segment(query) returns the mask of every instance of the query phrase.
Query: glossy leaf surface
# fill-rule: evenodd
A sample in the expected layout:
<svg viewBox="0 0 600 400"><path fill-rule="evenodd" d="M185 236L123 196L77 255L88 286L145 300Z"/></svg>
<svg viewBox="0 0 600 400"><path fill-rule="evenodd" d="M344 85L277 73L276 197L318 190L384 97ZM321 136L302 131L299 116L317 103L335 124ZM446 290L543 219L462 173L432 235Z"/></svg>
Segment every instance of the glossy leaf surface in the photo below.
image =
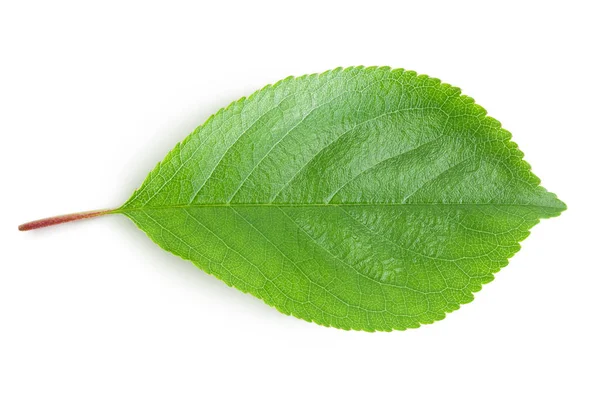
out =
<svg viewBox="0 0 600 400"><path fill-rule="evenodd" d="M119 211L128 216L161 247L189 261L237 289L252 294L284 313L327 326L370 331L404 329L435 321L473 299L473 294L505 265L540 218L557 216L566 206L541 186L507 131L456 88L429 77L402 70L358 67L287 79L266 87L218 112L169 153Z"/></svg>

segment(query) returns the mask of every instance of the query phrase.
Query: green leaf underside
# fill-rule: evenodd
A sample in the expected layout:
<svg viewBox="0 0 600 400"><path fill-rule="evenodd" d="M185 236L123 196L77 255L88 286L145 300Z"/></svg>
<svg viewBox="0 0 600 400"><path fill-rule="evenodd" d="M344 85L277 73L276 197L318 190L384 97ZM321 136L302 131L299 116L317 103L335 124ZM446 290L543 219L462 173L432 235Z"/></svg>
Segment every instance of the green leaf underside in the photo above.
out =
<svg viewBox="0 0 600 400"><path fill-rule="evenodd" d="M472 300L475 293L519 250L519 245L539 219L557 216L566 206L541 186L507 131L470 98L461 95L459 90L432 78L400 69L355 67L282 80L220 110L182 142L151 172L143 184L118 211L128 216L161 247L189 261L232 286L256 296L282 312L326 326L368 331L412 328L444 318L445 314Z"/></svg>

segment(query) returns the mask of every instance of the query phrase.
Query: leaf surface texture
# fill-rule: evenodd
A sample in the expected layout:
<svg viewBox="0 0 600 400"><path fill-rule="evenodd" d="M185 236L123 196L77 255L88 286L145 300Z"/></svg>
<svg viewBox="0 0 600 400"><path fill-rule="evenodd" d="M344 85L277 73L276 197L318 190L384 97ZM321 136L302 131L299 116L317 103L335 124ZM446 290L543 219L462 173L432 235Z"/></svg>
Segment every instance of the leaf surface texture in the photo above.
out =
<svg viewBox="0 0 600 400"><path fill-rule="evenodd" d="M505 265L540 218L557 216L566 206L542 187L508 132L460 90L430 77L399 69L355 67L282 80L220 110L173 149L118 212L126 214L161 247L189 261L232 286L256 296L282 312L326 326L368 331L412 328L444 318L445 314L472 300L474 293Z"/></svg>

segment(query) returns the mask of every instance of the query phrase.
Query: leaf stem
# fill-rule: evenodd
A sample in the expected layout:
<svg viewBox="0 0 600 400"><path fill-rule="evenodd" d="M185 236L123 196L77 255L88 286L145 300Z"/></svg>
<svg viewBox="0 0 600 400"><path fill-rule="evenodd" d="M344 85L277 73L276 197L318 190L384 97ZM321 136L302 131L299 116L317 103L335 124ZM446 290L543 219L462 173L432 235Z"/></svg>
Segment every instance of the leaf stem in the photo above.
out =
<svg viewBox="0 0 600 400"><path fill-rule="evenodd" d="M107 214L115 211L110 209L103 210L98 210L75 213L51 217L28 222L18 226L19 231L27 231L46 227L64 223L84 219L91 218Z"/></svg>

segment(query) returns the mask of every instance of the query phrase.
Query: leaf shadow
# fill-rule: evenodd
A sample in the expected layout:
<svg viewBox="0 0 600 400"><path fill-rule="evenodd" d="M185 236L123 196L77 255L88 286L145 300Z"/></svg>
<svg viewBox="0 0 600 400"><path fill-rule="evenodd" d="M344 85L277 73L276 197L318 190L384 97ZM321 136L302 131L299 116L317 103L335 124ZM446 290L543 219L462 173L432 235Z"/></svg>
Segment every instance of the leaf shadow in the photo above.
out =
<svg viewBox="0 0 600 400"><path fill-rule="evenodd" d="M176 144L182 141L198 127L204 123L209 117L253 90L246 88L241 88L236 90L226 90L198 100L194 109L184 110L178 115L165 115L163 121L157 129L151 132L137 149L131 149L135 156L122 165L120 176L122 177L120 188L119 198L124 202L142 183L150 171L154 169L158 163L162 161L168 152L172 150Z"/></svg>

